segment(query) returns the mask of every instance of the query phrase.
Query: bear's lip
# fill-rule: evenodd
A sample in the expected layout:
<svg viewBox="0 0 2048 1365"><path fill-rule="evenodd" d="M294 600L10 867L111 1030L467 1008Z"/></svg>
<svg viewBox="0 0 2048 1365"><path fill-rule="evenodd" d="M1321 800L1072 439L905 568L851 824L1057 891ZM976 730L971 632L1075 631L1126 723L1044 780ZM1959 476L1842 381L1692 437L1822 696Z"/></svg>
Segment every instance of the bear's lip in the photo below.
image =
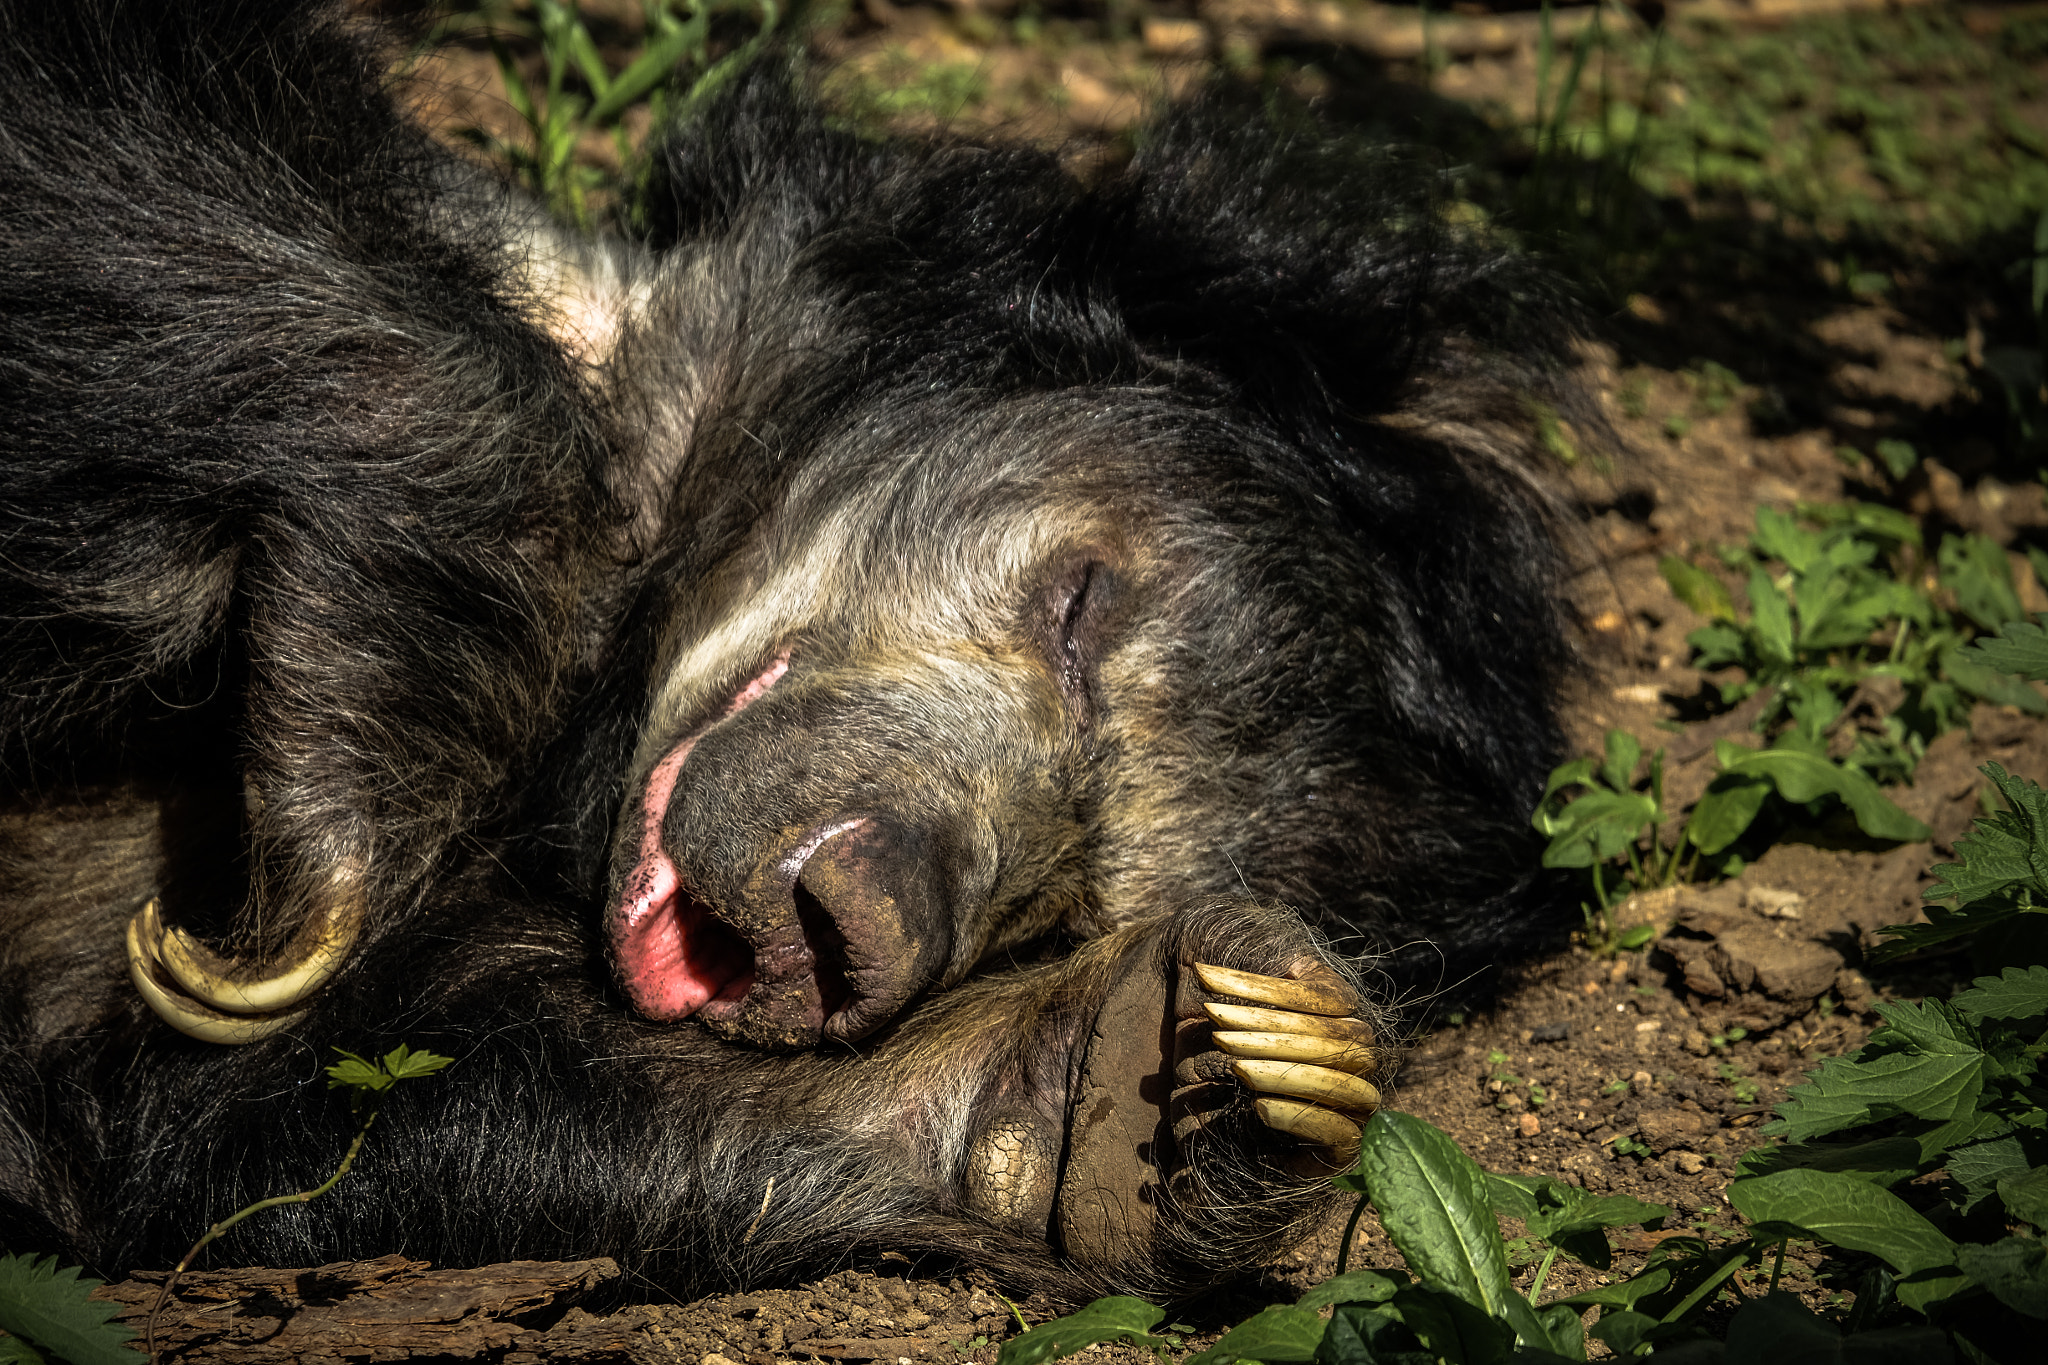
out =
<svg viewBox="0 0 2048 1365"><path fill-rule="evenodd" d="M640 804L641 820L639 854L626 876L611 915L611 940L620 983L635 1011L657 1021L678 1021L703 1011L736 1011L754 985L757 970L756 949L715 915L714 908L692 888L662 844L663 826L680 772L695 746L714 726L732 718L775 685L789 669L789 654L785 651L735 693L719 715L685 736L656 764L646 780Z"/></svg>

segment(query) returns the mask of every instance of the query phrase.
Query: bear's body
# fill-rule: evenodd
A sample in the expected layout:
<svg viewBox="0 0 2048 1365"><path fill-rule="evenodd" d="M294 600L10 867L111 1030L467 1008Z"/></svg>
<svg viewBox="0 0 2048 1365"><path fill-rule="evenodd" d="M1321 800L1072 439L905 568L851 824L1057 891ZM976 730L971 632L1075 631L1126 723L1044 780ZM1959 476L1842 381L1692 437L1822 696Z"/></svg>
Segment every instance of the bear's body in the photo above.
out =
<svg viewBox="0 0 2048 1365"><path fill-rule="evenodd" d="M1564 649L1540 504L1516 469L1512 437L1558 339L1518 266L1456 244L1372 157L1292 144L1213 113L1170 126L1130 167L1083 186L1046 153L834 132L777 71L757 71L663 144L637 243L569 240L432 146L379 91L375 54L329 9L1 4L0 216L21 266L0 280L0 745L0 1235L119 1269L164 1259L239 1197L313 1182L343 1136L315 1088L325 1046L429 1045L465 1059L383 1133L353 1193L240 1232L244 1253L277 1263L401 1248L441 1260L648 1249L647 1272L698 1285L829 1265L875 1233L1040 1276L1158 1289L1201 1282L1287 1229L1318 1197L1202 1044L1197 959L1287 978L1327 974L1292 908L1347 952L1428 938L1460 965L1530 938L1528 810L1559 744L1552 709ZM1143 1174L1087 1168L1067 1130L1089 1085L1159 1105L1158 1180L1202 1177L1129 1227L1075 1192L1092 1179L1135 1210ZM1017 1137L1045 1168L1029 1182L989 1181L988 1143ZM252 1044L213 1050L166 1030L130 989L130 972L179 1028ZM1072 956L995 975L988 965L1081 939ZM1105 1044L1102 1019L1158 1022ZM1174 1112L1139 1077L1171 1071Z"/></svg>

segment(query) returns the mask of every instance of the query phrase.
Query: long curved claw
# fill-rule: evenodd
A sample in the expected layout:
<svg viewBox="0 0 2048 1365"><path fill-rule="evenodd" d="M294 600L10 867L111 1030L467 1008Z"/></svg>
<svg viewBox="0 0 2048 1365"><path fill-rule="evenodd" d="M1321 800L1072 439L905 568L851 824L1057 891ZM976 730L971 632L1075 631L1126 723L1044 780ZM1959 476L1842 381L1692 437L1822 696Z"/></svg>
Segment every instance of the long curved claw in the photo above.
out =
<svg viewBox="0 0 2048 1365"><path fill-rule="evenodd" d="M1337 1040L1369 1048L1375 1041L1375 1033L1369 1024L1355 1017L1337 1018L1272 1009L1209 1002L1203 1007L1217 1029L1245 1032L1305 1035Z"/></svg>
<svg viewBox="0 0 2048 1365"><path fill-rule="evenodd" d="M189 1036L211 1043L237 1045L253 1042L294 1025L307 1014L303 1009L260 1015L230 1013L213 1009L184 993L156 954L164 939L154 899L128 922L126 944L131 980L146 1004L164 1021Z"/></svg>
<svg viewBox="0 0 2048 1365"><path fill-rule="evenodd" d="M1350 1015L1357 1004L1356 998L1348 988L1333 984L1268 976L1202 963L1194 963L1194 970L1202 986L1217 995L1315 1016L1338 1017Z"/></svg>
<svg viewBox="0 0 2048 1365"><path fill-rule="evenodd" d="M1279 1061L1240 1059L1232 1063L1232 1070L1245 1085L1259 1092L1320 1104L1338 1110L1369 1114L1379 1106L1379 1092L1367 1082L1344 1072L1321 1066Z"/></svg>
<svg viewBox="0 0 2048 1365"><path fill-rule="evenodd" d="M1341 1168L1358 1155L1362 1123L1380 1105L1379 1091L1361 1076L1375 1072L1383 1060L1370 1025L1351 1014L1358 1006L1357 996L1340 982L1276 977L1195 962L1193 969L1205 990L1239 1003L1206 1002L1203 1007L1210 1023L1208 1044L1227 1058L1230 1074L1254 1093L1253 1108L1264 1125L1321 1149L1317 1159Z"/></svg>
<svg viewBox="0 0 2048 1365"><path fill-rule="evenodd" d="M1217 1029L1212 1034L1213 1045L1220 1051L1233 1057L1287 1063L1305 1063L1357 1075L1372 1071L1379 1064L1375 1050L1350 1042L1300 1033L1231 1031Z"/></svg>
<svg viewBox="0 0 2048 1365"><path fill-rule="evenodd" d="M1347 1164L1357 1155L1361 1140L1361 1131L1357 1122L1317 1105L1292 1100L1262 1097L1254 1102L1259 1117L1267 1126L1326 1148L1335 1164Z"/></svg>
<svg viewBox="0 0 2048 1365"><path fill-rule="evenodd" d="M309 951L274 975L238 982L227 975L235 965L182 930L164 924L153 899L135 915L141 926L143 944L154 945L154 955L188 997L225 1014L271 1014L299 1003L321 988L341 968L356 940L356 917L344 910L332 910Z"/></svg>

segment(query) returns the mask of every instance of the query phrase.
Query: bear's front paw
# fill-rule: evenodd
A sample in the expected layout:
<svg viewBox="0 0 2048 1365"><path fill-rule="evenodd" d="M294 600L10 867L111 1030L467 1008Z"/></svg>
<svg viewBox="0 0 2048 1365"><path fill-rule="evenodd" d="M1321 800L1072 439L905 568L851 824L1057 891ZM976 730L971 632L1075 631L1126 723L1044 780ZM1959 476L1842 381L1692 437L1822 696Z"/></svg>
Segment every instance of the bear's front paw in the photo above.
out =
<svg viewBox="0 0 2048 1365"><path fill-rule="evenodd" d="M1060 1245L1073 1261L1118 1289L1169 1293L1245 1271L1302 1234L1338 1196L1327 1178L1355 1158L1362 1124L1380 1101L1372 1080L1385 1061L1356 996L1292 912L1247 898L1185 911L1134 935L1088 1038L1072 1101L1055 1220Z"/></svg>
<svg viewBox="0 0 2048 1365"><path fill-rule="evenodd" d="M1225 1073L1259 1094L1253 1110L1266 1126L1308 1143L1324 1166L1342 1169L1357 1157L1361 1125L1379 1105L1379 1091L1363 1076L1377 1072L1380 1060L1371 1026L1357 1016L1357 994L1338 979L1322 980L1268 976L1199 962L1192 965L1196 982L1216 999L1202 1004L1209 1031L1188 1019L1177 1025L1177 1043L1174 1139L1180 1147L1193 1140L1212 1111L1201 1104Z"/></svg>

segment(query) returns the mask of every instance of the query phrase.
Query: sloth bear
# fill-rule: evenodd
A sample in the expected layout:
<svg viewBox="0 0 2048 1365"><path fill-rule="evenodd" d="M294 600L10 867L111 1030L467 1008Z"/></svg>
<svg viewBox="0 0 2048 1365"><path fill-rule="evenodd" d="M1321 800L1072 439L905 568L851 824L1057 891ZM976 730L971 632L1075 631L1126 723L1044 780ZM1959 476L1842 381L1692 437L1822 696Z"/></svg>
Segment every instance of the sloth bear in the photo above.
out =
<svg viewBox="0 0 2048 1365"><path fill-rule="evenodd" d="M1567 653L1544 502L1519 462L1529 403L1558 402L1556 305L1517 261L1455 238L1400 158L1284 131L1213 104L1165 123L1126 166L1079 178L1050 153L947 139L872 139L835 126L769 63L663 134L630 237L574 237L408 124L384 89L382 50L342 8L169 0L0 1L0 212L14 257L0 287L0 1240L120 1270L167 1261L217 1212L330 1170L347 1131L315 1086L327 1048L409 1041L461 1059L424 1099L401 1095L348 1192L238 1229L238 1255L281 1265L400 1250L446 1262L606 1252L682 1290L817 1271L865 1248L925 1249L1067 1288L1173 1293L1237 1270L1320 1208L1323 1170L1353 1143L1383 1057L1335 955L1427 939L1457 970L1539 931L1526 813L1559 746L1553 703Z"/></svg>

